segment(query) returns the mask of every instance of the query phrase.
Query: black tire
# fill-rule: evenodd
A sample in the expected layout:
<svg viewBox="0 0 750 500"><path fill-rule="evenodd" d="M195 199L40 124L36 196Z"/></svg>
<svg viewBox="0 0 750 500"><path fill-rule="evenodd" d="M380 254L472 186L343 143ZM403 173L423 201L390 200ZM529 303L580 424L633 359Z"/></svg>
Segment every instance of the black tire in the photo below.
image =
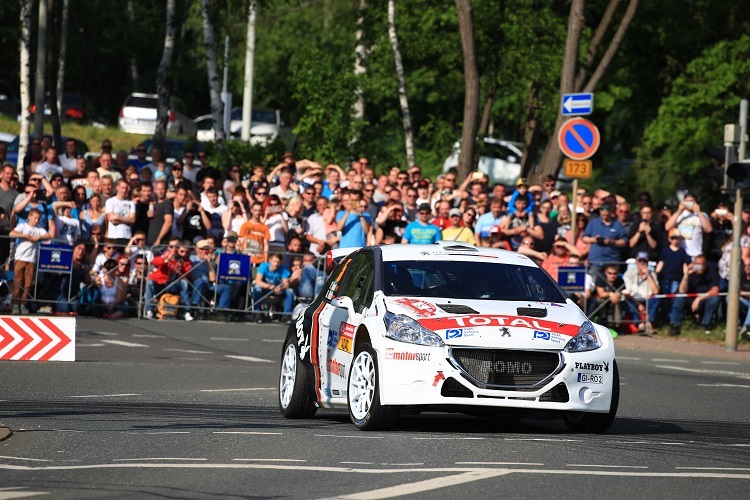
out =
<svg viewBox="0 0 750 500"><path fill-rule="evenodd" d="M610 427L615 419L619 403L620 386L619 379L619 371L615 359L613 362L613 380L612 395L610 411L607 413L565 412L563 415L563 420L570 431L575 432L602 433L606 432Z"/></svg>
<svg viewBox="0 0 750 500"><path fill-rule="evenodd" d="M317 410L314 393L307 366L299 357L299 349L296 336L290 338L285 344L282 354L279 379L279 408L284 417L292 419L301 419L313 417Z"/></svg>
<svg viewBox="0 0 750 500"><path fill-rule="evenodd" d="M398 408L393 406L381 405L379 397L379 374L376 354L369 343L363 343L356 349L349 373L347 401L351 420L357 428L364 431L385 430L391 427L398 418Z"/></svg>

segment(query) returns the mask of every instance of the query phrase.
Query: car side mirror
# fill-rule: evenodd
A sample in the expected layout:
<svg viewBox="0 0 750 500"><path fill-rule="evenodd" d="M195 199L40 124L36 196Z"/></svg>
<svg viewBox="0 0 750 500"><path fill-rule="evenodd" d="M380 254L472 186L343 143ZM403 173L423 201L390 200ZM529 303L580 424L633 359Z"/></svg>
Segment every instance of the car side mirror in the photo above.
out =
<svg viewBox="0 0 750 500"><path fill-rule="evenodd" d="M354 307L352 299L350 297L342 296L334 297L330 302L332 306L340 308L349 310L350 312L354 312Z"/></svg>

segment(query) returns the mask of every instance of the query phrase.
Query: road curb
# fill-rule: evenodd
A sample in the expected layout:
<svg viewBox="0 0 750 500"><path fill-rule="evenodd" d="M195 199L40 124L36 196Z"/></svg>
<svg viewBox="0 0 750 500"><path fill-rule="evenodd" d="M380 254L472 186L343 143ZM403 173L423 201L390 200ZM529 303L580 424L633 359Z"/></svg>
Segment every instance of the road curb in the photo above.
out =
<svg viewBox="0 0 750 500"><path fill-rule="evenodd" d="M723 344L716 342L702 342L678 338L648 337L636 335L620 335L615 340L615 349L620 348L638 351L660 352L712 358L733 361L750 362L750 349L745 345L739 346L737 351L728 352Z"/></svg>
<svg viewBox="0 0 750 500"><path fill-rule="evenodd" d="M12 431L7 427L1 425L3 424L0 424L0 441L2 441L8 438L12 435Z"/></svg>

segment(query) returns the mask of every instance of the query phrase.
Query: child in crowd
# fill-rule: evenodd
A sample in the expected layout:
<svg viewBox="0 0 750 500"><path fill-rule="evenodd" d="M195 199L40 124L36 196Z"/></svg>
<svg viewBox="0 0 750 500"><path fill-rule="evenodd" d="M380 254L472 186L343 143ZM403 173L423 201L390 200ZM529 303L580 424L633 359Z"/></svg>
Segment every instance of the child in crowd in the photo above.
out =
<svg viewBox="0 0 750 500"><path fill-rule="evenodd" d="M18 225L15 229L11 230L9 236L13 238L17 238L19 242L15 248L15 258L12 314L30 314L27 305L27 300L33 281L38 253L37 242L44 240L51 240L52 236L42 228L37 227L42 215L40 210L34 208L29 211L27 222Z"/></svg>

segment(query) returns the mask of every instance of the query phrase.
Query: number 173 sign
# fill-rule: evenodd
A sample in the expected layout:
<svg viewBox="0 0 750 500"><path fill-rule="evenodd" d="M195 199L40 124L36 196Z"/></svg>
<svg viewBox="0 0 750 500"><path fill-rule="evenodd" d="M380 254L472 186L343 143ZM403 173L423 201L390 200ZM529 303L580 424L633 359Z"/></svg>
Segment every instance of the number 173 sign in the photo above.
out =
<svg viewBox="0 0 750 500"><path fill-rule="evenodd" d="M564 176L571 178L590 178L592 174L592 160L576 160L566 159L564 162Z"/></svg>

